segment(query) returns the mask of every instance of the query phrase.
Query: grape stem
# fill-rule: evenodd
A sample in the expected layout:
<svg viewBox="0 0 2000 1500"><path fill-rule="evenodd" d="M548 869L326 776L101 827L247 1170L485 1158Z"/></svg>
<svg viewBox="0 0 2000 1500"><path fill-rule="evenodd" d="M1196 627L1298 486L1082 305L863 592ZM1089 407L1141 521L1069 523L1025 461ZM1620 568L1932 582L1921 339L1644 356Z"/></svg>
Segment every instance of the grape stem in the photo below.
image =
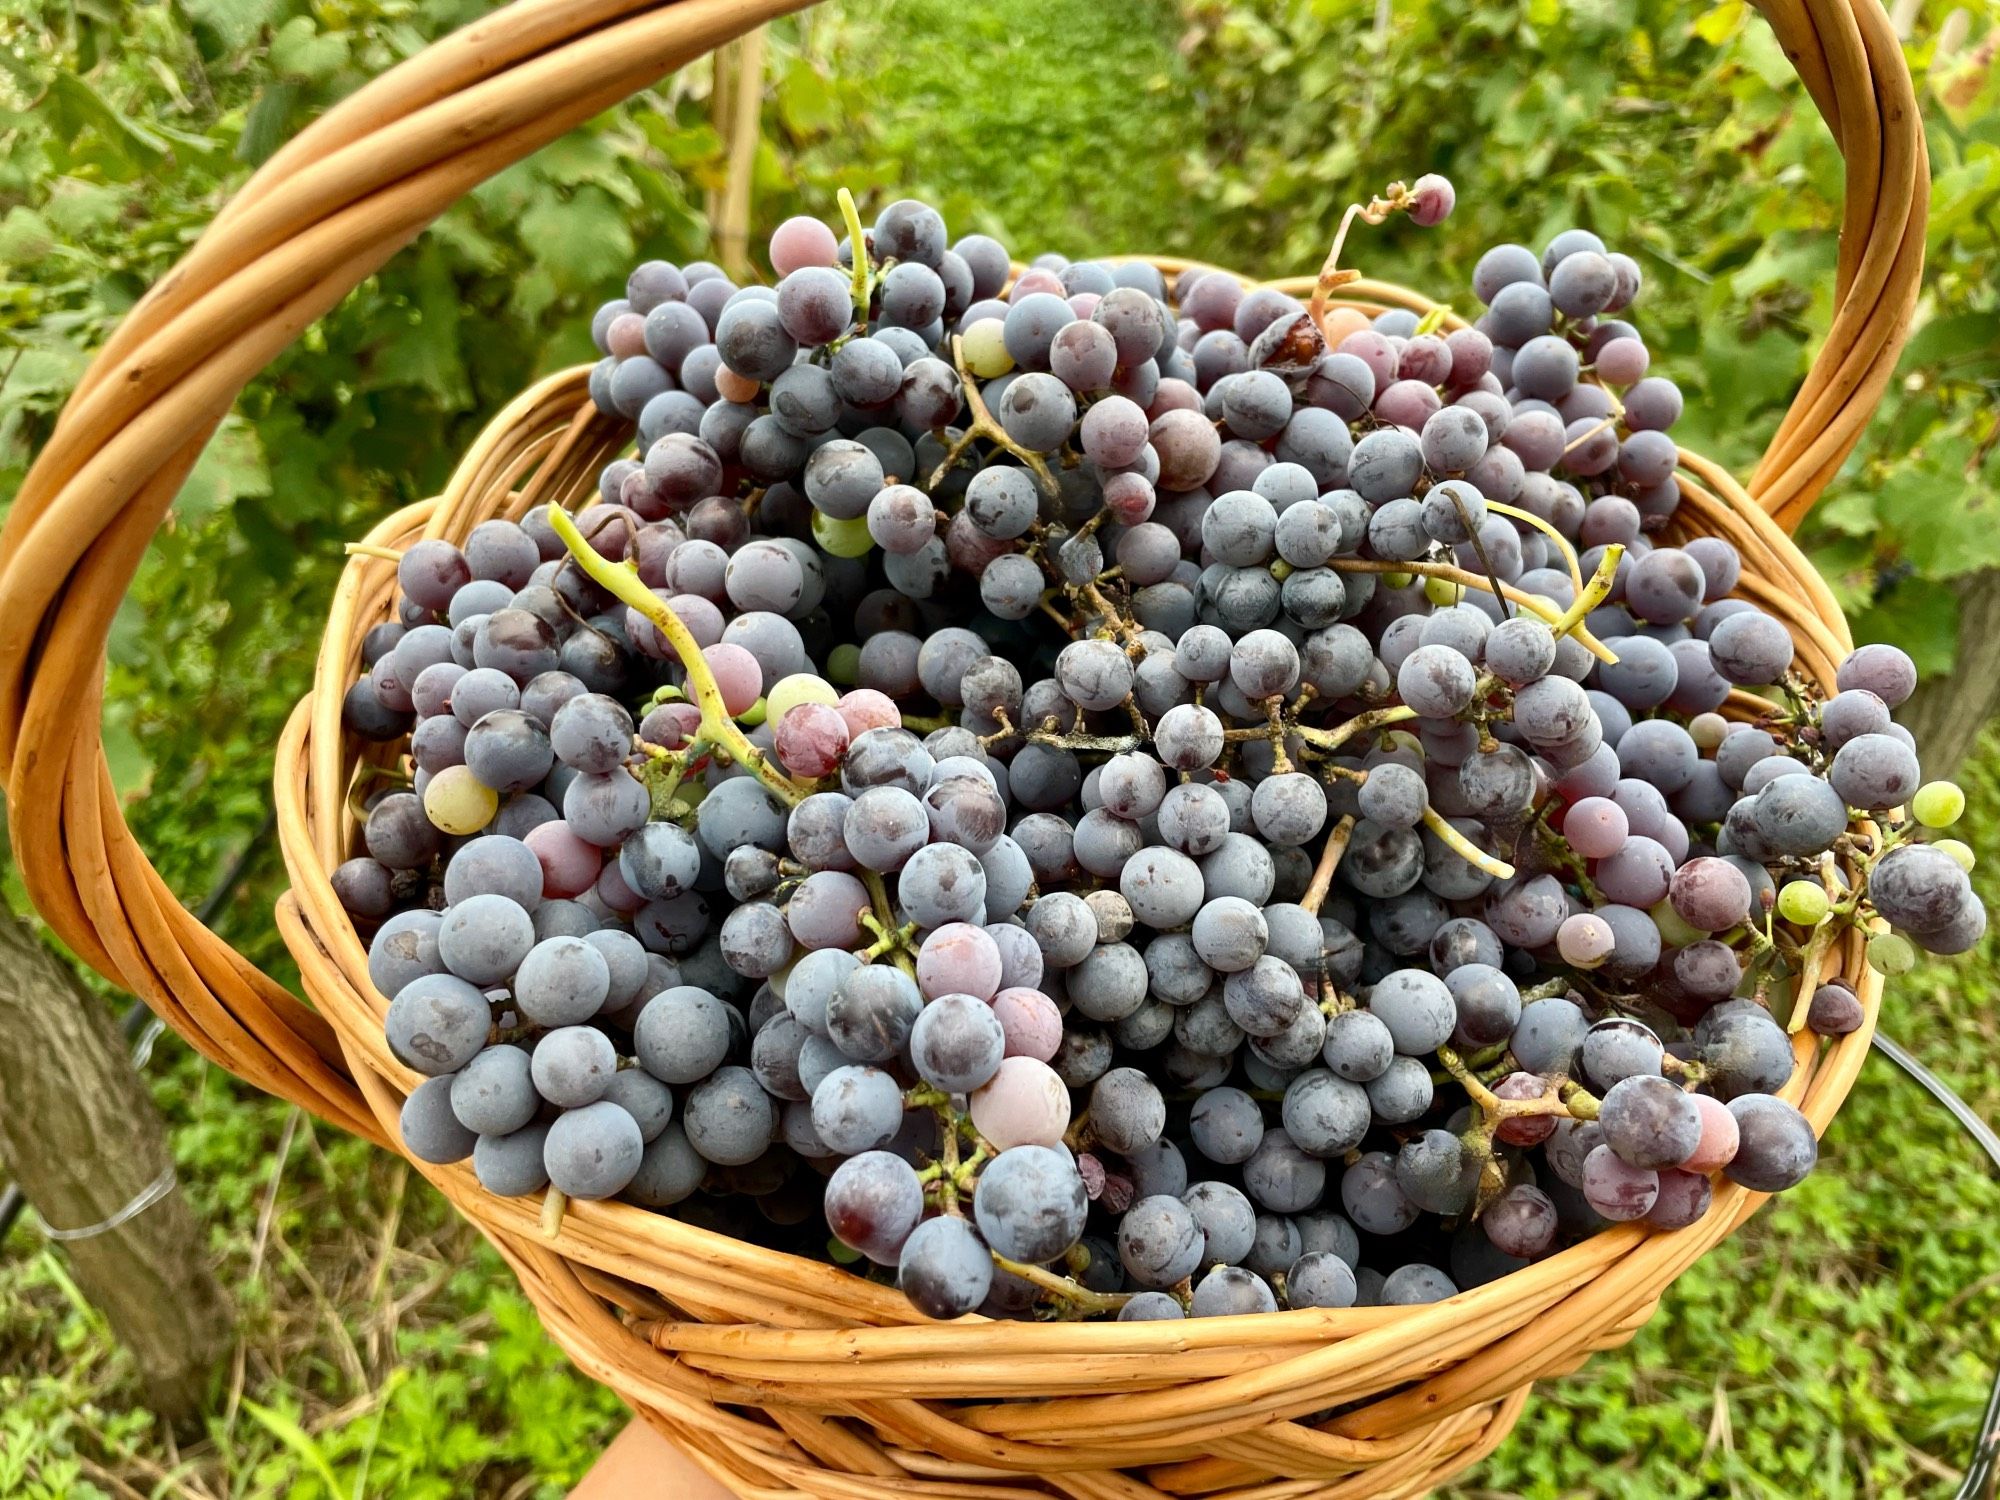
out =
<svg viewBox="0 0 2000 1500"><path fill-rule="evenodd" d="M719 687L697 641L677 614L641 582L633 565L611 562L595 551L560 505L551 502L545 511L550 524L585 574L651 623L679 656L701 715L699 737L728 754L730 758L752 772L765 787L791 807L800 802L811 791L780 772L747 737L728 712Z"/></svg>
<svg viewBox="0 0 2000 1500"><path fill-rule="evenodd" d="M1513 1118L1554 1115L1580 1120L1598 1118L1600 1100L1580 1085L1566 1079L1553 1080L1548 1089L1532 1099L1502 1099L1483 1083L1454 1049L1447 1046L1439 1048L1436 1054L1447 1072L1463 1087L1472 1101L1480 1107L1490 1127Z"/></svg>
<svg viewBox="0 0 2000 1500"><path fill-rule="evenodd" d="M1004 705L995 705L991 716L999 728L992 733L978 737L978 741L982 749L989 749L1014 737L1019 733Z"/></svg>
<svg viewBox="0 0 2000 1500"><path fill-rule="evenodd" d="M1130 1302L1132 1293L1098 1293L1087 1288L1070 1278L1056 1274L1043 1267L1018 1262L994 1252L990 1252L996 1266L1057 1299L1079 1314L1088 1315L1117 1312Z"/></svg>
<svg viewBox="0 0 2000 1500"><path fill-rule="evenodd" d="M1308 309L1310 318L1329 348L1333 345L1327 332L1326 319L1330 294L1341 286L1359 278L1359 272L1338 269L1338 263L1346 237L1353 223L1359 219L1371 225L1380 225L1394 212L1407 208L1412 196L1404 184L1397 182L1390 185L1385 196L1375 196L1366 204L1350 204L1343 215L1328 255L1319 273Z"/></svg>
<svg viewBox="0 0 2000 1500"><path fill-rule="evenodd" d="M1043 729L1031 732L1027 737L1028 742L1058 748L1116 754L1139 749L1146 742L1138 733L1123 735L1095 735L1072 732L1060 732ZM1255 737L1264 737L1264 730L1253 731Z"/></svg>
<svg viewBox="0 0 2000 1500"><path fill-rule="evenodd" d="M884 952L889 953L898 967L910 977L915 979L915 965L909 950L909 935L895 925L893 908L881 873L863 868L859 872L871 899L872 914L863 914L864 924L877 933L877 948L886 941L890 945ZM871 957L876 956L871 948Z"/></svg>
<svg viewBox="0 0 2000 1500"><path fill-rule="evenodd" d="M1356 821L1352 813L1342 816L1330 832L1311 881L1300 903L1305 910L1316 917L1328 893L1339 863L1348 845Z"/></svg>
<svg viewBox="0 0 2000 1500"><path fill-rule="evenodd" d="M1284 702L1281 696L1273 695L1266 703L1268 726L1266 734L1273 749L1272 775L1284 775L1290 773L1294 768L1285 747L1286 731Z"/></svg>
<svg viewBox="0 0 2000 1500"><path fill-rule="evenodd" d="M837 189L837 203L849 234L852 266L851 295L855 310L855 321L858 329L866 331L872 291L867 243L852 193L844 186Z"/></svg>
<svg viewBox="0 0 2000 1500"><path fill-rule="evenodd" d="M1332 752L1357 735L1369 732L1393 723L1405 721L1416 717L1416 711L1404 705L1394 705L1363 712L1332 728L1323 728L1298 724L1292 725L1292 731L1308 744L1323 752ZM1261 737L1265 731L1254 730L1240 736L1244 738ZM1225 739L1229 738L1231 732L1225 732Z"/></svg>
<svg viewBox="0 0 2000 1500"><path fill-rule="evenodd" d="M1032 452L1013 440L993 417L980 392L977 381L966 368L960 336L954 334L951 339L952 361L960 376L962 392L974 420L951 445L931 476L927 488L934 492L975 441L984 438L1016 457L1033 473L1045 492L1052 496L1058 493L1058 486L1042 455Z"/></svg>
<svg viewBox="0 0 2000 1500"><path fill-rule="evenodd" d="M661 766L666 767L655 780L642 775L642 780L649 780L649 790L655 816L671 810L673 797L688 770L707 747L706 741L697 733L680 751L670 751L642 742L642 748L650 758L645 771L650 772Z"/></svg>
<svg viewBox="0 0 2000 1500"><path fill-rule="evenodd" d="M1576 599L1551 627L1558 637L1574 633L1579 641L1589 647L1592 639L1581 625L1587 615L1607 598L1614 584L1619 564L1626 551L1622 544L1609 544L1590 580L1580 588ZM1608 664L1617 664L1616 655L1604 658Z"/></svg>
<svg viewBox="0 0 2000 1500"><path fill-rule="evenodd" d="M1830 912L1816 927L1809 942L1800 959L1794 1001L1787 1028L1789 1034L1795 1034L1804 1028L1808 1018L1812 996L1820 984L1820 972L1838 929L1845 924Z"/></svg>
<svg viewBox="0 0 2000 1500"><path fill-rule="evenodd" d="M1576 594L1581 597L1585 589L1578 556L1569 540L1548 521L1520 507L1495 501L1488 500L1485 505L1488 510L1527 524L1542 532L1563 556Z"/></svg>
<svg viewBox="0 0 2000 1500"><path fill-rule="evenodd" d="M1479 575L1450 564L1426 562L1395 563L1367 560L1335 558L1326 565L1337 572L1436 577L1485 592L1492 592L1489 583ZM1565 626L1565 615L1543 596L1528 593L1513 585L1503 584L1501 597L1541 619L1559 634L1573 633L1578 641L1600 661L1615 665L1618 656L1581 625L1582 614ZM1612 560L1614 573L1613 549L1607 549L1607 560Z"/></svg>
<svg viewBox="0 0 2000 1500"><path fill-rule="evenodd" d="M553 1240L560 1234L569 1198L561 1190L551 1185L545 1194L540 1215L540 1230L544 1237Z"/></svg>
<svg viewBox="0 0 2000 1500"><path fill-rule="evenodd" d="M1571 876L1581 891L1594 907L1605 904L1605 898L1589 874L1587 863L1546 821L1546 808L1535 824L1538 840L1546 854L1562 866Z"/></svg>
<svg viewBox="0 0 2000 1500"><path fill-rule="evenodd" d="M1516 870L1513 865L1485 852L1472 843L1433 808L1427 804L1423 810L1422 822L1437 838L1460 857L1486 873L1498 879L1506 880L1514 877Z"/></svg>

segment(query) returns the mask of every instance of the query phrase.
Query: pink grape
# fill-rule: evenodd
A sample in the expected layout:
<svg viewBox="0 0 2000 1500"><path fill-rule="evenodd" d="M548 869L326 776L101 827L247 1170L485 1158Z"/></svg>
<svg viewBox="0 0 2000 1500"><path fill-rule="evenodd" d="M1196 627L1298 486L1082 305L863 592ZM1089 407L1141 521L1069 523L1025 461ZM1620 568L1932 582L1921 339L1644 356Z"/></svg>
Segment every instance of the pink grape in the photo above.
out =
<svg viewBox="0 0 2000 1500"><path fill-rule="evenodd" d="M570 899L582 894L596 883L602 867L602 851L574 834L564 820L553 820L529 830L523 840L535 854L543 870L543 897L553 899Z"/></svg>
<svg viewBox="0 0 2000 1500"><path fill-rule="evenodd" d="M645 319L637 314L628 312L612 320L607 331L607 347L611 354L622 359L646 353L644 334Z"/></svg>
<svg viewBox="0 0 2000 1500"><path fill-rule="evenodd" d="M1014 986L1000 991L993 999L993 1009L1003 1028L1006 1055L1028 1057L1045 1062L1053 1058L1061 1045L1063 1030L1061 1012L1052 1000L1039 990Z"/></svg>
<svg viewBox="0 0 2000 1500"><path fill-rule="evenodd" d="M1017 302L1034 293L1046 293L1057 296L1063 296L1064 292L1060 279L1052 272L1044 269L1031 269L1020 276L1009 293L1009 302Z"/></svg>
<svg viewBox="0 0 2000 1500"><path fill-rule="evenodd" d="M945 540L947 556L953 566L976 576L998 557L1013 550L1010 542L991 537L980 531L966 512L960 509L946 526Z"/></svg>
<svg viewBox="0 0 2000 1500"><path fill-rule="evenodd" d="M1149 519L1155 508L1157 498L1154 486L1137 472L1116 473L1105 480L1103 494L1105 507L1121 525L1135 526Z"/></svg>
<svg viewBox="0 0 2000 1500"><path fill-rule="evenodd" d="M1430 227L1442 222L1452 211L1455 204L1455 190L1449 180L1440 174L1428 173L1419 177L1411 189L1410 218L1419 226Z"/></svg>
<svg viewBox="0 0 2000 1500"><path fill-rule="evenodd" d="M1557 947L1564 961L1581 968L1595 968L1610 956L1616 945L1615 934L1607 921L1592 913L1575 913L1564 919L1557 931Z"/></svg>
<svg viewBox="0 0 2000 1500"><path fill-rule="evenodd" d="M1635 338L1621 337L1607 341L1599 351L1595 361L1596 372L1603 381L1614 386L1626 386L1634 383L1644 376L1649 364L1649 352L1643 342Z"/></svg>
<svg viewBox="0 0 2000 1500"><path fill-rule="evenodd" d="M808 216L795 216L781 223L773 232L769 244L770 260L775 271L782 276L804 267L813 266L830 267L835 265L838 257L838 242L831 229L818 219Z"/></svg>
<svg viewBox="0 0 2000 1500"><path fill-rule="evenodd" d="M1587 797L1574 804L1563 818L1562 833L1576 852L1589 860L1609 857L1623 847L1630 835L1629 821L1625 810L1608 798Z"/></svg>
<svg viewBox="0 0 2000 1500"><path fill-rule="evenodd" d="M1644 1217L1653 1207L1659 1195L1659 1175L1655 1170L1632 1167L1615 1155L1606 1144L1593 1148L1585 1160L1583 1170L1583 1191L1588 1202L1602 1216L1615 1222L1624 1222Z"/></svg>
<svg viewBox="0 0 2000 1500"><path fill-rule="evenodd" d="M725 623L721 609L711 601L698 595L680 594L669 599L669 605L699 645L705 649L720 642ZM668 659L679 660L678 654L668 647Z"/></svg>
<svg viewBox="0 0 2000 1500"><path fill-rule="evenodd" d="M1553 1133L1558 1117L1551 1115L1518 1115L1504 1121L1495 1129L1497 1138L1509 1144L1523 1146L1539 1144ZM1513 1100L1538 1099L1548 1091L1549 1080L1534 1073L1518 1071L1505 1076L1493 1089L1498 1098Z"/></svg>
<svg viewBox="0 0 2000 1500"><path fill-rule="evenodd" d="M976 1129L1002 1151L1021 1145L1058 1146L1071 1118L1070 1094L1059 1076L1043 1061L1027 1056L1006 1056L992 1079L969 1095L969 1111Z"/></svg>
<svg viewBox="0 0 2000 1500"><path fill-rule="evenodd" d="M690 702L680 701L662 705L647 716L642 727L642 737L669 750L679 749L690 741L700 726L700 713L698 707Z"/></svg>
<svg viewBox="0 0 2000 1500"><path fill-rule="evenodd" d="M774 747L778 758L789 773L807 777L822 777L837 768L848 747L851 736L846 720L834 707L820 703L802 703L789 709L774 730Z"/></svg>
<svg viewBox="0 0 2000 1500"><path fill-rule="evenodd" d="M727 712L734 717L749 710L760 695L762 687L762 671L757 658L746 649L732 643L719 643L704 648L703 655L720 691Z"/></svg>
<svg viewBox="0 0 2000 1500"><path fill-rule="evenodd" d="M1709 1095L1695 1094L1693 1098L1701 1119L1702 1131L1696 1150L1681 1166L1682 1171L1699 1174L1711 1173L1728 1164L1735 1156L1739 1142L1739 1128L1735 1117L1723 1102Z"/></svg>
<svg viewBox="0 0 2000 1500"><path fill-rule="evenodd" d="M969 994L983 1000L993 1000L1000 986L1003 964L997 943L980 927L960 921L938 927L925 939L916 962L918 984L926 1000L946 994Z"/></svg>
<svg viewBox="0 0 2000 1500"><path fill-rule="evenodd" d="M613 859L605 863L595 886L598 897L614 911L626 914L635 913L647 904L648 898L632 890L624 878L618 861Z"/></svg>
<svg viewBox="0 0 2000 1500"><path fill-rule="evenodd" d="M857 738L869 729L902 726L901 712L891 697L875 689L856 688L843 695L834 706L847 724L851 738Z"/></svg>

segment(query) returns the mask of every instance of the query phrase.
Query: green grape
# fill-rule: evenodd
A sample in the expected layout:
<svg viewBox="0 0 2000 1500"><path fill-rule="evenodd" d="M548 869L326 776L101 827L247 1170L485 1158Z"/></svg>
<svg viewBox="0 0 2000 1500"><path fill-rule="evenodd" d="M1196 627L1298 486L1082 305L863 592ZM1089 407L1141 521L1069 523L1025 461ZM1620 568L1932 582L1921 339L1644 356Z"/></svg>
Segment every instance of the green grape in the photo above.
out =
<svg viewBox="0 0 2000 1500"><path fill-rule="evenodd" d="M460 836L474 834L491 822L498 809L497 792L478 781L473 772L462 764L443 768L429 781L423 800L424 812L432 824L447 835Z"/></svg>
<svg viewBox="0 0 2000 1500"><path fill-rule="evenodd" d="M1823 887L1811 880L1798 880L1786 884L1780 891L1777 904L1778 912L1786 921L1805 926L1816 926L1830 911L1830 901Z"/></svg>
<svg viewBox="0 0 2000 1500"><path fill-rule="evenodd" d="M831 555L846 558L857 558L866 555L874 546L874 541L868 530L865 515L849 520L838 520L815 509L812 516L811 525L815 540Z"/></svg>
<svg viewBox="0 0 2000 1500"><path fill-rule="evenodd" d="M993 379L1013 369L1015 362L1005 346L1003 322L997 318L982 318L973 323L962 336L962 349L967 370L979 379Z"/></svg>
<svg viewBox="0 0 2000 1500"><path fill-rule="evenodd" d="M1916 819L1926 827L1943 828L1953 825L1963 813L1966 801L1964 791L1951 781L1934 781L1919 788L1911 799L1910 808Z"/></svg>
<svg viewBox="0 0 2000 1500"><path fill-rule="evenodd" d="M766 698L760 696L752 705L741 714L736 716L737 723L749 728L754 728L764 723L768 715L768 703Z"/></svg>
<svg viewBox="0 0 2000 1500"><path fill-rule="evenodd" d="M1949 857L1968 873L1975 867L1976 855L1969 845L1959 840L1950 838L1933 841L1932 846Z"/></svg>
<svg viewBox="0 0 2000 1500"><path fill-rule="evenodd" d="M1696 929L1683 920L1673 908L1670 901L1663 899L1648 912L1660 932L1663 942L1669 947L1682 948L1711 936L1708 932Z"/></svg>
<svg viewBox="0 0 2000 1500"><path fill-rule="evenodd" d="M1465 591L1463 586L1449 579L1434 576L1425 579L1424 590L1426 597L1433 605L1444 607L1457 604L1463 597Z"/></svg>
<svg viewBox="0 0 2000 1500"><path fill-rule="evenodd" d="M1398 589L1408 586L1413 580L1415 575L1411 573L1398 571L1394 572L1386 572L1380 575L1382 586L1387 588Z"/></svg>
<svg viewBox="0 0 2000 1500"><path fill-rule="evenodd" d="M858 681L861 655L859 646L851 643L843 643L832 648L827 661L828 676L836 683L853 687Z"/></svg>
<svg viewBox="0 0 2000 1500"><path fill-rule="evenodd" d="M793 673L779 680L767 696L767 715L773 723L781 721L791 708L807 703L834 705L839 700L839 693L830 683L812 673Z"/></svg>
<svg viewBox="0 0 2000 1500"><path fill-rule="evenodd" d="M1868 944L1867 953L1869 964L1883 975L1894 976L1909 972L1916 964L1916 954L1913 946L1906 938L1894 933L1881 933L1871 938Z"/></svg>

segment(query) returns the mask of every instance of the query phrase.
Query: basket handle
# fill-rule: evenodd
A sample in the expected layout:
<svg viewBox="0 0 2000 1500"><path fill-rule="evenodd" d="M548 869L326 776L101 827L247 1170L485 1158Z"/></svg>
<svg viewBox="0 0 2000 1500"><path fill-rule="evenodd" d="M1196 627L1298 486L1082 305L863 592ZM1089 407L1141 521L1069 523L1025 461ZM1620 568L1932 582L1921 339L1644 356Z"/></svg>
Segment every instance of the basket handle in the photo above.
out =
<svg viewBox="0 0 2000 1500"><path fill-rule="evenodd" d="M251 1081L366 1136L381 1134L325 1021L205 928L180 903L134 843L102 756L100 725L104 648L114 613L156 529L214 429L255 373L469 189L670 71L810 0L518 0L389 71L309 126L255 174L182 261L145 296L110 337L67 404L0 529L0 761L7 778L13 848L33 902L65 942L103 975L139 995L205 1055ZM1905 338L1921 271L1927 173L1915 96L1895 35L1876 0L1759 0L1849 162L1834 327L1752 483L1759 504L1794 526L1858 439Z"/></svg>

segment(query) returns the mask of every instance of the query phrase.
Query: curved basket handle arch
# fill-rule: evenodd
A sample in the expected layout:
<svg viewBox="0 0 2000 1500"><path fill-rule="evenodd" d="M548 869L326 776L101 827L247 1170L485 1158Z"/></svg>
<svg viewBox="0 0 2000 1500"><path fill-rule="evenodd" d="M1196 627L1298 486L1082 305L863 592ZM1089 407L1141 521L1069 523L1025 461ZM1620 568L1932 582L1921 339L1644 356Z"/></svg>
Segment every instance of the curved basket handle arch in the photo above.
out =
<svg viewBox="0 0 2000 1500"><path fill-rule="evenodd" d="M90 366L23 484L0 533L0 764L6 772L14 851L33 901L65 942L102 974L139 995L202 1052L250 1081L368 1137L381 1136L328 1024L193 919L133 842L101 754L103 651L113 616L155 531L207 441L244 386L283 349L472 187L669 72L809 0L517 0L376 79L306 129L253 176L188 254L128 315ZM1834 325L1750 486L1759 504L1791 530L1859 439L1907 333L1920 279L1928 173L1914 91L1894 32L1876 0L1759 0L1848 161Z"/></svg>

